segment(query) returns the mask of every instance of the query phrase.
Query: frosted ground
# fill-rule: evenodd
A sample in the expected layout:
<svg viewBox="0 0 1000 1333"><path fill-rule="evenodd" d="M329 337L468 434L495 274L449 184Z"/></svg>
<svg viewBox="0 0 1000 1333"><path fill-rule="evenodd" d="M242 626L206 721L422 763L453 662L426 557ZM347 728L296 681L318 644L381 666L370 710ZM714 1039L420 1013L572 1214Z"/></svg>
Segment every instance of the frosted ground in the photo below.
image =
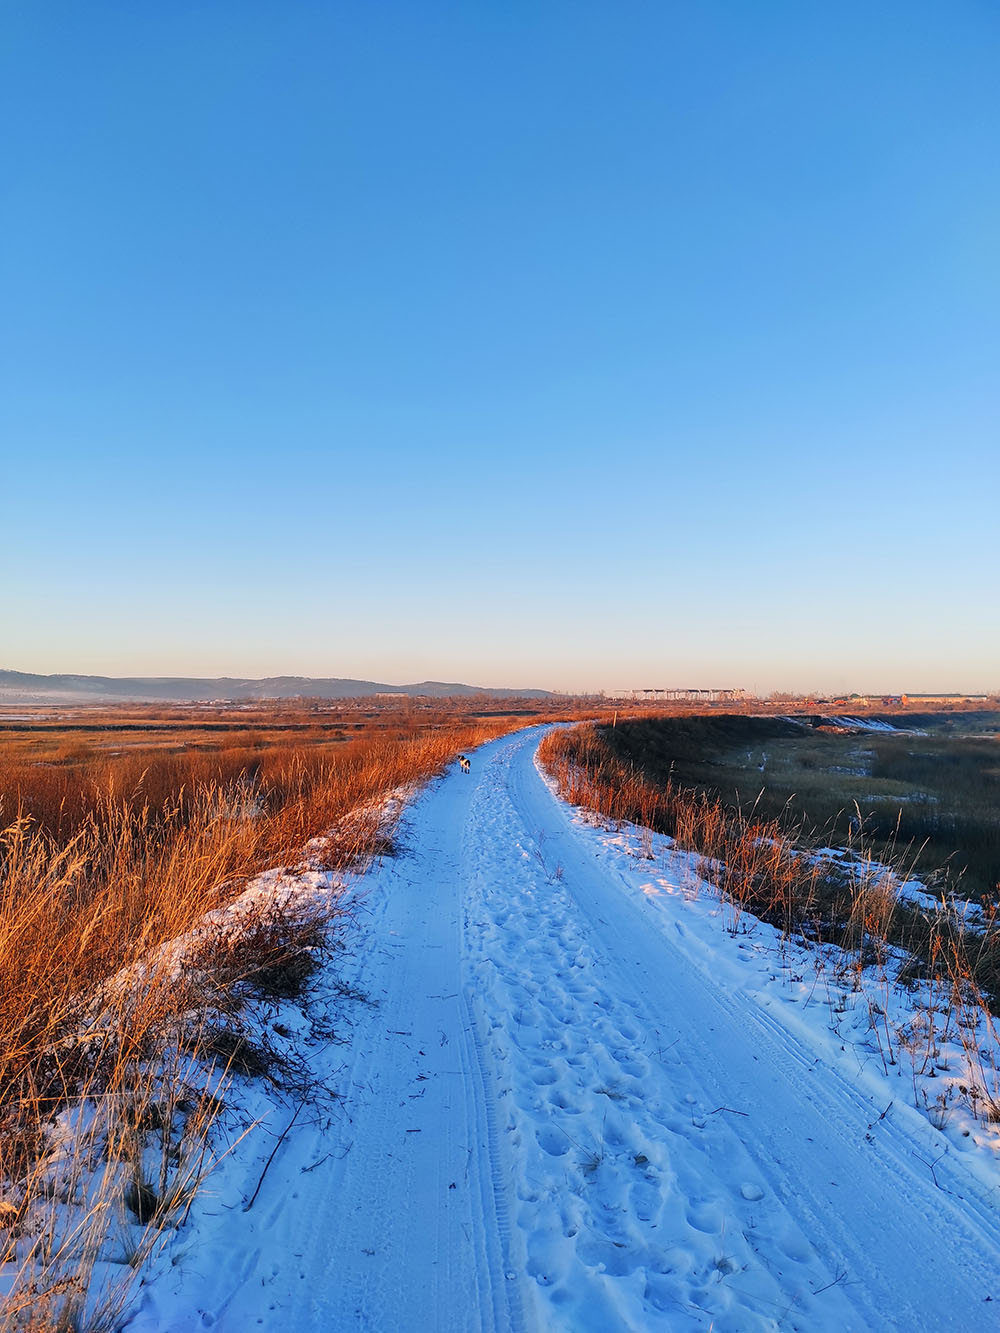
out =
<svg viewBox="0 0 1000 1333"><path fill-rule="evenodd" d="M127 1325L131 1333L171 1330L518 1330L711 1329L718 1333L765 1330L988 1329L998 1325L1000 1246L998 1134L964 1111L957 1087L969 1076L960 1047L942 1039L928 1061L909 994L884 988L884 1021L910 1034L894 1065L882 1059L868 999L828 959L823 966L748 917L739 922L696 878L690 859L641 829L603 829L559 802L536 767L537 728L493 743L474 754L471 777L454 771L411 801L398 831L401 848L348 890L356 902L352 949L319 978L309 1019L287 1003L265 1018L303 1053L311 1101L279 1094L264 1081L233 1080L217 1134L220 1162L138 1292Z"/></svg>

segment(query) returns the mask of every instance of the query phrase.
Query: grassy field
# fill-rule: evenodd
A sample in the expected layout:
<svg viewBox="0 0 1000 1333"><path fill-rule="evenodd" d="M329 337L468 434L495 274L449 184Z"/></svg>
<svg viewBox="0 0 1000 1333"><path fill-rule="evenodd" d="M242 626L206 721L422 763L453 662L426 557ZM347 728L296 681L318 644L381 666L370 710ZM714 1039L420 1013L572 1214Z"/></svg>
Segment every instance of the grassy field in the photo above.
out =
<svg viewBox="0 0 1000 1333"><path fill-rule="evenodd" d="M985 711L885 718L906 732L849 732L830 729L820 717L793 720L739 716L649 719L600 729L611 751L658 783L672 782L717 796L728 808L756 809L760 816L805 824L820 838L838 846L862 830L874 845L913 846L917 871L928 876L944 871L951 885L972 896L997 893L1000 880L1000 713Z"/></svg>
<svg viewBox="0 0 1000 1333"><path fill-rule="evenodd" d="M513 700L504 708L494 702L399 699L376 703L372 700L205 706L124 705L107 707L17 709L0 716L0 823L22 810L39 826L57 837L70 836L93 811L98 798L109 793L135 810L145 805L154 809L207 783L258 782L274 785L284 772L342 762L352 745L405 741L417 736L444 735L466 726L507 726L542 715L536 703Z"/></svg>

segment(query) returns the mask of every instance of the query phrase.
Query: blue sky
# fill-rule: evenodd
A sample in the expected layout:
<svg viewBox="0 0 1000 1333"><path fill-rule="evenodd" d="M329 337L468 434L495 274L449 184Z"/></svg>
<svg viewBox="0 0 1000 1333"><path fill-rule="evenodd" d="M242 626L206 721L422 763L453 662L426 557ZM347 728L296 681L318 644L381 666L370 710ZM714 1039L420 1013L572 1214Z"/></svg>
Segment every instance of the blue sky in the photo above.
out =
<svg viewBox="0 0 1000 1333"><path fill-rule="evenodd" d="M4 6L0 73L4 134L0 266L0 511L5 588L0 666L47 672L342 675L396 681L432 678L567 688L733 684L758 689L1000 689L997 490L1000 479L1000 14L990 3L445 3L15 3Z"/></svg>

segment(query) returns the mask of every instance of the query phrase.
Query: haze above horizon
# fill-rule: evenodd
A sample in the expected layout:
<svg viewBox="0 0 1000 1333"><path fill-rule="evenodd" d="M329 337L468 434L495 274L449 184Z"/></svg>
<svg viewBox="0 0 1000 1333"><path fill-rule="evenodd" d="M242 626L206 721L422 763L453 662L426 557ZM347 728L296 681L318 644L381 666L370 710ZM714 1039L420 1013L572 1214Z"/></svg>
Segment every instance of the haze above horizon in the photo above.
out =
<svg viewBox="0 0 1000 1333"><path fill-rule="evenodd" d="M576 690L695 685L829 693L1000 689L1000 618L996 617L1000 232L1000 13L981 3L609 5L593 3L420 5L230 3L126 8L99 0L87 6L15 3L5 10L0 95L8 135L0 277L8 317L0 326L0 511L6 579L2 666L37 673L439 680Z"/></svg>

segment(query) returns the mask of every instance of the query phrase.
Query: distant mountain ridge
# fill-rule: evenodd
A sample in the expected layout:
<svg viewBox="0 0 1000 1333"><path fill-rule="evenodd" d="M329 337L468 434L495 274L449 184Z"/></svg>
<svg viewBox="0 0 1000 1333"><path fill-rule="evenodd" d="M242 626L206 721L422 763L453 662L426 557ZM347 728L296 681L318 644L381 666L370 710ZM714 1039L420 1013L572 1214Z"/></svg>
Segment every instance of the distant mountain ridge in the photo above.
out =
<svg viewBox="0 0 1000 1333"><path fill-rule="evenodd" d="M484 688L465 684L428 681L403 686L345 678L315 678L284 676L259 679L237 678L136 677L128 678L68 674L44 675L0 669L0 703L145 702L190 702L212 700L241 701L262 699L367 697L382 694L440 697L482 695L497 698L548 698L552 692L537 689Z"/></svg>

